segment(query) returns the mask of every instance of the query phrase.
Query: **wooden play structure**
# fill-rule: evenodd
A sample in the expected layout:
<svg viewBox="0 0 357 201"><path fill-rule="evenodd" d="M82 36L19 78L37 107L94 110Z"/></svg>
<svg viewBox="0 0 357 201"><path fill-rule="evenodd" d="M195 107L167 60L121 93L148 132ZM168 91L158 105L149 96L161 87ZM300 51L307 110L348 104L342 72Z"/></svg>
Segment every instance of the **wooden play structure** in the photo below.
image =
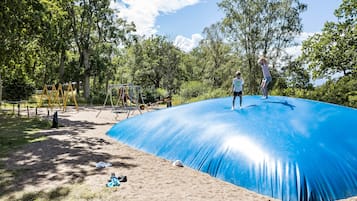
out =
<svg viewBox="0 0 357 201"><path fill-rule="evenodd" d="M67 103L72 100L73 104L74 104L77 111L78 111L78 106L76 98L76 94L72 86L72 82L67 84L59 84L58 83L57 88L55 84L49 85L44 85L40 99L38 104L38 108L42 106L44 101L47 101L47 107L51 108L51 111L55 105L56 105L64 111L66 111ZM65 90L62 88L66 88Z"/></svg>
<svg viewBox="0 0 357 201"><path fill-rule="evenodd" d="M109 99L110 105L114 113L127 113L127 118L136 110L138 110L141 115L141 110L144 109L144 101L142 96L141 87L137 85L129 84L113 84L108 86L108 89L106 93L106 97L103 106L103 108L105 108ZM101 112L101 109L97 115L97 118Z"/></svg>

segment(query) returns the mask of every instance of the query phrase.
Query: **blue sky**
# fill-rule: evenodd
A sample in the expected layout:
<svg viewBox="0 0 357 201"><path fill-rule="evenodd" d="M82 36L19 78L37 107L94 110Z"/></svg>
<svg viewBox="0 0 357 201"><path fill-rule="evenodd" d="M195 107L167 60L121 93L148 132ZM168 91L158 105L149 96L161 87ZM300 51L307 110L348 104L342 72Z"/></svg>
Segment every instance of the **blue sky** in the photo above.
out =
<svg viewBox="0 0 357 201"><path fill-rule="evenodd" d="M147 35L156 34L168 36L177 46L186 51L190 50L197 45L199 40L203 38L201 35L204 28L209 26L214 23L221 20L224 15L216 4L222 0L123 0L112 2L112 7L116 8L120 11L119 16L133 22L137 25L138 35ZM300 0L308 5L308 9L301 15L304 28L303 29L302 39L316 32L320 32L323 26L326 21L338 21L333 13L339 6L343 0Z"/></svg>

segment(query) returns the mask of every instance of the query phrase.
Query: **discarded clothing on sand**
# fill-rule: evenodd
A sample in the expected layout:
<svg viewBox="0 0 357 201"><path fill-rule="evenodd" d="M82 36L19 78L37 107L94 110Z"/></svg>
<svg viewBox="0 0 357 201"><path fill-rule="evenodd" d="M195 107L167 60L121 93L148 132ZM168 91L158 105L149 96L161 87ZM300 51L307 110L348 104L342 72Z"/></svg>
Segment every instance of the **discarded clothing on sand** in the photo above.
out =
<svg viewBox="0 0 357 201"><path fill-rule="evenodd" d="M112 173L110 179L109 179L107 184L105 185L108 187L120 186L120 182L127 182L127 177L125 176L120 176L116 177L114 173Z"/></svg>
<svg viewBox="0 0 357 201"><path fill-rule="evenodd" d="M120 182L117 177L113 176L112 176L106 185L107 187L111 187L120 186Z"/></svg>
<svg viewBox="0 0 357 201"><path fill-rule="evenodd" d="M106 163L101 161L97 163L96 164L96 168L103 168L112 166L112 164L110 163Z"/></svg>

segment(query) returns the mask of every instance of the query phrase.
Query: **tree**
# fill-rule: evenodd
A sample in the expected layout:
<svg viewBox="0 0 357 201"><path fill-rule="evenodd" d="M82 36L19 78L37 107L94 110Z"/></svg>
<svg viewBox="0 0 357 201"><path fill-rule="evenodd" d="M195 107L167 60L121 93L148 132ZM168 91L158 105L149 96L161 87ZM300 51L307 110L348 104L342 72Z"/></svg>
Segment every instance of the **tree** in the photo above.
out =
<svg viewBox="0 0 357 201"><path fill-rule="evenodd" d="M133 24L127 24L125 20L119 18L117 21L115 21L114 12L109 6L110 4L110 0L79 0L75 3L73 2L69 7L69 12L71 19L71 25L76 45L80 55L79 60L79 66L84 69L84 96L87 100L90 95L90 82L91 70L90 57L93 52L95 44L107 42L114 43L118 45L125 42L125 38L134 28Z"/></svg>
<svg viewBox="0 0 357 201"><path fill-rule="evenodd" d="M310 98L353 107L357 107L357 86L356 82L357 78L357 2L354 0L343 0L343 2L335 12L335 16L338 18L338 22L326 22L322 31L322 33L313 35L305 41L303 42L302 53L299 59L307 64L309 69L312 71L313 78L320 78L327 79L327 82L321 86L316 88L314 92L311 93Z"/></svg>
<svg viewBox="0 0 357 201"><path fill-rule="evenodd" d="M180 67L181 64L182 52L164 37L162 36L151 36L150 38L138 41L135 45L134 43L129 52L128 61L130 64L131 73L133 82L138 84L144 86L148 88L156 88L154 89L162 88L166 89L168 92L170 94L177 90L180 85L182 70Z"/></svg>
<svg viewBox="0 0 357 201"><path fill-rule="evenodd" d="M308 65L309 69L311 69L313 73L313 78L328 78L337 74L344 76L357 73L357 2L353 0L345 0L335 12L335 16L339 18L337 23L331 22L326 22L321 34L315 34L303 42L302 53L301 59L303 59Z"/></svg>
<svg viewBox="0 0 357 201"><path fill-rule="evenodd" d="M231 78L235 71L239 69L238 66L227 65L232 58L233 53L232 48L228 43L224 43L224 37L221 30L221 24L217 23L208 27L203 30L204 35L204 39L200 43L200 47L202 50L203 56L199 58L202 59L204 64L202 71L203 71L202 76L204 80L208 81L211 86L216 88L222 86L228 79L231 85ZM236 57L240 57L237 54Z"/></svg>
<svg viewBox="0 0 357 201"><path fill-rule="evenodd" d="M271 59L274 68L274 62L282 55L283 49L293 44L294 37L301 32L302 28L301 20L298 15L306 9L306 5L301 3L297 0L257 0L253 1L241 0L224 0L217 5L224 11L225 15L222 24L225 32L228 38L233 44L239 52L243 55L245 59L246 85L247 92L256 93L258 89L259 76L257 76L257 72L260 72L257 62L259 55L264 55Z"/></svg>
<svg viewBox="0 0 357 201"><path fill-rule="evenodd" d="M290 61L287 64L287 65L282 68L282 70L284 73L285 74L284 77L286 77L289 84L289 87L296 89L296 88L301 89L305 89L312 88L312 87L310 83L310 77L309 73L304 67L303 63L300 60L296 59L298 60Z"/></svg>
<svg viewBox="0 0 357 201"><path fill-rule="evenodd" d="M40 55L40 39L46 31L43 26L46 17L48 17L47 12L47 8L43 5L43 1L0 1L0 73L1 74L0 79L4 81L4 97L7 99L19 99L26 98L33 88L34 86L34 81L38 79L35 75L35 73L42 70L37 65L37 60ZM16 91L12 95L11 91ZM22 93L25 96L21 96Z"/></svg>

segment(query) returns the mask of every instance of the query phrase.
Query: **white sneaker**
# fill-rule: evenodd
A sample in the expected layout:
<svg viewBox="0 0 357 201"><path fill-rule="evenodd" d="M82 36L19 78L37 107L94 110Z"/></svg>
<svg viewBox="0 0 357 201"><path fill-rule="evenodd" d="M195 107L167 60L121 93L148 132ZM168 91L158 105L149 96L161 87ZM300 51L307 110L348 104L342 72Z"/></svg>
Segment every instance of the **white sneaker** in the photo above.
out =
<svg viewBox="0 0 357 201"><path fill-rule="evenodd" d="M267 96L262 96L261 99L267 99Z"/></svg>
<svg viewBox="0 0 357 201"><path fill-rule="evenodd" d="M239 108L241 111L242 107L242 106L240 106Z"/></svg>
<svg viewBox="0 0 357 201"><path fill-rule="evenodd" d="M231 110L234 110L236 108L232 107Z"/></svg>

